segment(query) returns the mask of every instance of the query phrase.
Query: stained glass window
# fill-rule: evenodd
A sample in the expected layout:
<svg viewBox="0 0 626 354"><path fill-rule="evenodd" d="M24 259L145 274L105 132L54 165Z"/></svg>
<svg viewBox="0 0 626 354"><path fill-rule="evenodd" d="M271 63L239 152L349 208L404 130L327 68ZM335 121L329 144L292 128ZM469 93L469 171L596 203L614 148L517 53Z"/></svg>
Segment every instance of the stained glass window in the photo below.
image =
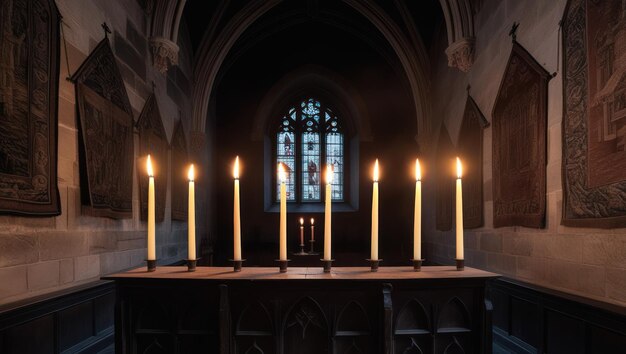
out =
<svg viewBox="0 0 626 354"><path fill-rule="evenodd" d="M288 177L287 188L287 201L318 202L323 200L324 171L326 164L332 164L334 169L332 192L332 199L341 202L344 198L344 135L338 118L331 110L316 99L311 98L301 101L299 105L288 110L287 114L281 119L276 137L276 163L283 163L286 168ZM276 201L279 201L279 181L276 181Z"/></svg>

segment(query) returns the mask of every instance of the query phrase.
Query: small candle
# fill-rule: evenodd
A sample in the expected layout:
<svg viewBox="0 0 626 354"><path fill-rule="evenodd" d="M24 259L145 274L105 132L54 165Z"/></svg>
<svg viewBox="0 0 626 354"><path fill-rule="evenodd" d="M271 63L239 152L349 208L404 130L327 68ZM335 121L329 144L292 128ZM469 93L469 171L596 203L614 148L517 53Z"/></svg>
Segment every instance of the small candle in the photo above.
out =
<svg viewBox="0 0 626 354"><path fill-rule="evenodd" d="M312 218L310 219L311 227L311 241L314 241L314 218Z"/></svg>
<svg viewBox="0 0 626 354"><path fill-rule="evenodd" d="M378 206L379 202L378 198L379 190L378 184L379 174L379 166L378 159L376 159L374 168L373 179L373 186L372 209L372 214L371 237L371 260L378 260L378 226L379 222L378 217Z"/></svg>
<svg viewBox="0 0 626 354"><path fill-rule="evenodd" d="M302 218L300 218L300 245L303 246L304 244L304 219Z"/></svg>
<svg viewBox="0 0 626 354"><path fill-rule="evenodd" d="M464 235L463 224L463 213L462 190L462 165L460 160L457 156L456 161L457 169L456 192L456 259L460 260L464 259L463 239Z"/></svg>
<svg viewBox="0 0 626 354"><path fill-rule="evenodd" d="M147 160L147 170L149 178L148 203L148 221L147 228L148 238L147 253L148 251L147 260L156 260L155 232L155 194L154 175L150 155L148 155Z"/></svg>
<svg viewBox="0 0 626 354"><path fill-rule="evenodd" d="M234 205L233 224L233 228L234 232L233 235L234 241L233 260L237 261L241 260L241 234L240 211L240 196L239 173L239 158L237 155L235 162L233 170L234 184Z"/></svg>
<svg viewBox="0 0 626 354"><path fill-rule="evenodd" d="M331 235L332 231L331 227L332 217L332 197L331 199L333 172L332 165L327 165L326 172L326 178L325 201L325 214L324 237L324 260L331 260Z"/></svg>
<svg viewBox="0 0 626 354"><path fill-rule="evenodd" d="M278 169L278 176L280 183L280 215L279 238L279 259L283 261L287 260L287 248L286 244L287 240L286 237L287 231L286 222L287 218L286 197L286 187L285 183L286 177L286 173L283 164L279 162Z"/></svg>
<svg viewBox="0 0 626 354"><path fill-rule="evenodd" d="M420 166L419 159L416 159L415 169L416 181L415 197L414 218L414 241L413 260L421 260L421 204L422 200L421 181L421 171Z"/></svg>
<svg viewBox="0 0 626 354"><path fill-rule="evenodd" d="M196 241L195 234L196 230L195 219L195 194L194 171L194 165L192 164L189 168L188 172L189 186L188 211L188 260L196 260Z"/></svg>

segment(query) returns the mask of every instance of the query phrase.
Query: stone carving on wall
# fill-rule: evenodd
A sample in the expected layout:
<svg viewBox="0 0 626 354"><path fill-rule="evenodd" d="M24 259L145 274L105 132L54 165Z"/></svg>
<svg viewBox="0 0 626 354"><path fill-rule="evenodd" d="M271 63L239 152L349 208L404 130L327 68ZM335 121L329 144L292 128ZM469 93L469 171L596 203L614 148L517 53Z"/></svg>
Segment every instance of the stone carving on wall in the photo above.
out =
<svg viewBox="0 0 626 354"><path fill-rule="evenodd" d="M490 125L485 118L472 97L468 93L463 117L458 147L458 153L463 163L463 222L464 228L471 229L483 226L483 180L482 176L483 164L483 129Z"/></svg>
<svg viewBox="0 0 626 354"><path fill-rule="evenodd" d="M546 205L546 141L547 119L547 98L549 74L520 44L513 40L512 51L496 99L493 111L493 186L494 208L494 227L513 226L521 226L539 228L544 226Z"/></svg>
<svg viewBox="0 0 626 354"><path fill-rule="evenodd" d="M168 68L172 66L178 65L178 57L179 49L178 45L170 40L160 37L156 37L150 39L150 45L152 50L153 62L154 67L161 73L167 72Z"/></svg>
<svg viewBox="0 0 626 354"><path fill-rule="evenodd" d="M562 223L570 226L612 228L626 226L626 4L622 1L597 1L571 0L566 9L563 25L563 86L564 110L562 127L563 133L563 208Z"/></svg>
<svg viewBox="0 0 626 354"><path fill-rule="evenodd" d="M448 63L449 67L456 67L463 72L468 72L473 64L474 60L475 44L475 38L462 38L449 46L445 51L447 55L448 59Z"/></svg>
<svg viewBox="0 0 626 354"><path fill-rule="evenodd" d="M60 215L61 211L57 181L57 116L59 61L59 44L58 39L59 17L55 2L51 0L5 0L0 3L0 213L5 213L38 216Z"/></svg>
<svg viewBox="0 0 626 354"><path fill-rule="evenodd" d="M189 162L187 144L183 127L180 119L175 127L171 144L171 169L172 173L171 192L171 204L172 220L187 221L188 199L188 190L187 171L189 167Z"/></svg>
<svg viewBox="0 0 626 354"><path fill-rule="evenodd" d="M448 231L452 229L452 223L454 203L455 183L455 176L456 176L454 159L455 159L454 147L451 140L445 125L442 125L440 132L437 148L437 187L436 210L436 229L440 231Z"/></svg>
<svg viewBox="0 0 626 354"><path fill-rule="evenodd" d="M168 167L169 151L169 145L156 98L153 92L147 99L142 112L137 122L137 127L139 134L139 156L137 169L138 173L140 201L140 212L142 220L147 220L147 209L148 180L146 170L146 156L150 153L155 175L155 218L158 223L164 220L167 185L169 173Z"/></svg>
<svg viewBox="0 0 626 354"><path fill-rule="evenodd" d="M78 116L80 173L82 212L89 215L116 218L132 218L132 198L134 149L133 134L133 120L132 111L123 81L108 39L104 38L97 46L73 76L72 80L76 83L76 94L78 106Z"/></svg>

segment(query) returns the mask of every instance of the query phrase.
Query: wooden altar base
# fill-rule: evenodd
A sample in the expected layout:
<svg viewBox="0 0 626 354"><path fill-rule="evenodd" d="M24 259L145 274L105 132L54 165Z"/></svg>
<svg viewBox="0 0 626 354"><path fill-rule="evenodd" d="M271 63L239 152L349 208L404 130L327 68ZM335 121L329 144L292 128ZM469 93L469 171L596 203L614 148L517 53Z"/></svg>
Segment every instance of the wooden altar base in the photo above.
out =
<svg viewBox="0 0 626 354"><path fill-rule="evenodd" d="M145 267L104 277L116 281L117 290L116 313L116 353L315 353L420 353L491 353L491 306L485 299L485 282L499 275L471 268L458 272L454 266L422 267L422 272L415 272L412 267L382 267L374 274L369 267L334 267L330 273L324 273L322 268L291 267L286 273L279 273L278 268L250 267L234 273L231 267L198 267L196 272L188 272L186 267L160 267L154 272L147 272Z"/></svg>

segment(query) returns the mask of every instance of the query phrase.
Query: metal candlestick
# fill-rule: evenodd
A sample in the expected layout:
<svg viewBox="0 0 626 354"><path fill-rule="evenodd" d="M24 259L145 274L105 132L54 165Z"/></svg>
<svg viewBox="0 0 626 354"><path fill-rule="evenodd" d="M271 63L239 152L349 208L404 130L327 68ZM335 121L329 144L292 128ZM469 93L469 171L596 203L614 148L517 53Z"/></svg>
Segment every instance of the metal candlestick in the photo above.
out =
<svg viewBox="0 0 626 354"><path fill-rule="evenodd" d="M463 271L464 269L464 259L456 259L456 269L459 271Z"/></svg>
<svg viewBox="0 0 626 354"><path fill-rule="evenodd" d="M371 259L366 259L369 263L370 261L371 271L372 272L377 272L379 267L379 263L382 262L382 259L373 260Z"/></svg>
<svg viewBox="0 0 626 354"><path fill-rule="evenodd" d="M229 259L229 261L233 263L233 271L236 272L241 272L242 268L242 264L245 260L246 259L237 260Z"/></svg>
<svg viewBox="0 0 626 354"><path fill-rule="evenodd" d="M424 260L425 259L411 259L412 263L413 263L413 267L414 271L419 272L421 271L421 267Z"/></svg>
<svg viewBox="0 0 626 354"><path fill-rule="evenodd" d="M156 265L157 261L155 260L146 260L147 264L147 271L150 272L154 272L156 269Z"/></svg>
<svg viewBox="0 0 626 354"><path fill-rule="evenodd" d="M192 259L194 260L189 259L187 260L186 260L189 272L194 272L196 269L197 263L197 259Z"/></svg>
<svg viewBox="0 0 626 354"><path fill-rule="evenodd" d="M305 246L302 242L300 245L300 252L294 254L297 255L307 255L310 253L308 253L304 250L304 246Z"/></svg>
<svg viewBox="0 0 626 354"><path fill-rule="evenodd" d="M331 271L332 263L334 260L335 259L327 260L321 259L322 263L323 263L323 267L324 273L330 273Z"/></svg>
<svg viewBox="0 0 626 354"><path fill-rule="evenodd" d="M279 269L280 273L284 273L287 272L288 267L288 263L290 260L286 259L288 260L276 260L276 263L277 261L279 265Z"/></svg>
<svg viewBox="0 0 626 354"><path fill-rule="evenodd" d="M314 249L315 240L314 239L310 239L312 240L309 240L310 244L310 251L307 253L310 255L317 255L320 253L315 252Z"/></svg>

